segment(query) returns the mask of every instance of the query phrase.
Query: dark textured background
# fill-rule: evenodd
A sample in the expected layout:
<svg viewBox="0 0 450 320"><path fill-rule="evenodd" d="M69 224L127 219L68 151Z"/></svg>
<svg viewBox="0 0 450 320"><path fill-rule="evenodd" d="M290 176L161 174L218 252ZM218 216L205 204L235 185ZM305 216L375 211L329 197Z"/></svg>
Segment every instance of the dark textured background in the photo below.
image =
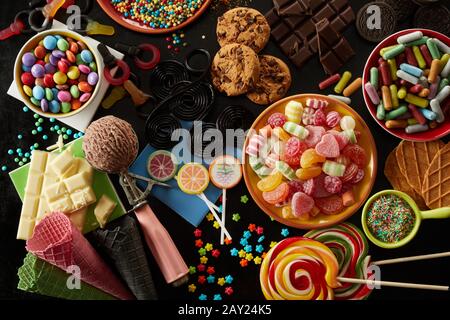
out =
<svg viewBox="0 0 450 320"><path fill-rule="evenodd" d="M15 166L7 154L8 149L31 144L35 139L43 145L42 141L30 133L34 125L32 114L21 112L23 104L6 94L13 77L13 66L16 55L29 36L23 35L0 42L0 155L9 168ZM44 297L24 293L16 289L18 279L16 273L25 254L24 242L15 239L21 204L7 173L0 173L0 299L43 299ZM271 221L251 200L245 205L240 203L239 197L247 192L243 181L239 186L228 192L227 215L227 225L235 239L235 245L250 222L265 227L266 239L280 240L282 225ZM405 247L394 250L383 250L371 245L369 251L374 259L379 259L444 251L448 251L450 220L424 221L416 238ZM382 279L446 285L450 284L450 258L431 261L386 266L382 268ZM214 263L219 274L231 274L235 277L233 299L263 299L259 285L259 268L252 265L244 269L239 266L239 259L229 256L228 247L223 249L220 259ZM187 263L196 265L199 259L194 246L193 227L157 200L152 197L149 203L172 235ZM400 141L385 132L374 121L366 109L360 91L352 97L352 107L360 113L371 129L377 143L379 164L377 178L373 192L390 187L383 173L384 162L388 154ZM184 50L178 55L168 52L165 36L151 36L132 32L114 23L96 4L90 14L95 20L115 26L116 34L112 37L95 37L99 40L111 45L119 41L131 44L150 42L158 45L162 51L162 58L182 58ZM190 44L190 48L203 47L214 53L218 47L215 37L216 11L210 10L196 22L185 30L186 39ZM325 75L317 59L312 59L300 70L289 64L294 81L288 95L299 93L318 92L317 84ZM218 285L208 285L197 291L195 295L189 294L186 287L172 289L166 285L153 260L149 257L158 292L162 299L195 299L202 291L210 295L218 292ZM375 300L396 299L450 299L449 293L389 288L374 291L370 298ZM358 54L343 68L350 70L354 76L361 74L366 59L374 45L361 39L352 25L344 34ZM100 108L95 118L111 113L132 123L140 138L141 146L144 146L144 121L135 114L130 100L126 99L107 112ZM265 108L253 104L244 97L230 98L218 95L212 115L212 119L228 104L241 104L256 115ZM8 26L18 10L26 8L27 0L1 1L0 27ZM200 226L204 232L203 240L218 244L219 232L211 227L211 223L204 221ZM249 5L265 13L271 6L271 0L253 0ZM263 52L277 56L289 62L271 40ZM132 65L140 77L144 90L151 90L147 79L149 74L140 72ZM355 13L366 1L350 1ZM239 212L242 218L238 224L230 220L233 212ZM360 211L349 220L360 226ZM289 228L291 235L302 235L303 231ZM24 140L19 143L16 134L24 132ZM397 29L408 27L409 21ZM52 142L56 137L50 136Z"/></svg>

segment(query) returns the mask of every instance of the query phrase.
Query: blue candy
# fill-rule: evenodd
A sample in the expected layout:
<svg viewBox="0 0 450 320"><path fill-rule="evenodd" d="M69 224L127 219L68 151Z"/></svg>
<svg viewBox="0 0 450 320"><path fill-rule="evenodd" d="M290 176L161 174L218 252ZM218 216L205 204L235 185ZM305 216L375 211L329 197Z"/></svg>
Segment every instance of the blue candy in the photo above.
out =
<svg viewBox="0 0 450 320"><path fill-rule="evenodd" d="M34 86L33 91L33 97L38 100L42 100L44 98L45 94L45 90L40 86Z"/></svg>
<svg viewBox="0 0 450 320"><path fill-rule="evenodd" d="M49 108L50 112L55 113L59 113L60 109L60 105L58 101L54 100L52 100L49 104Z"/></svg>
<svg viewBox="0 0 450 320"><path fill-rule="evenodd" d="M422 76L423 74L423 70L410 64L403 63L400 65L400 69L409 74L414 76L418 78Z"/></svg>
<svg viewBox="0 0 450 320"><path fill-rule="evenodd" d="M432 121L436 120L437 115L436 114L436 113L430 110L423 108L419 108L419 109L424 117L429 120Z"/></svg>
<svg viewBox="0 0 450 320"><path fill-rule="evenodd" d="M57 43L57 39L53 36L51 35L49 35L44 38L43 43L44 47L48 50L52 50L56 48Z"/></svg>
<svg viewBox="0 0 450 320"><path fill-rule="evenodd" d="M86 63L91 63L93 61L93 57L91 52L88 50L83 50L81 53L81 59Z"/></svg>

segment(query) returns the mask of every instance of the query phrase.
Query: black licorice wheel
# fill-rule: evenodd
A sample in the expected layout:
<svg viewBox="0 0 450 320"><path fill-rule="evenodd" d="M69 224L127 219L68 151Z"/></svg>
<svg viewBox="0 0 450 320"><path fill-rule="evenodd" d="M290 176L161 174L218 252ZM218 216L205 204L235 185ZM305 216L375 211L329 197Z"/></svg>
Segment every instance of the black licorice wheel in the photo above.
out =
<svg viewBox="0 0 450 320"><path fill-rule="evenodd" d="M204 134L209 130L217 130L216 125L213 123L208 122L196 121L193 127L190 132L191 136L191 152L195 155L201 157L205 160L215 157L214 153L209 155L204 153L206 147L214 141L214 131L208 132L212 135Z"/></svg>
<svg viewBox="0 0 450 320"><path fill-rule="evenodd" d="M171 60L161 62L154 68L150 74L150 89L153 94L158 98L162 100L168 97L174 93L173 88L174 86L183 81L189 81L190 77L188 72L181 62Z"/></svg>
<svg viewBox="0 0 450 320"><path fill-rule="evenodd" d="M216 122L217 127L222 133L226 133L226 129L241 129L245 130L251 127L255 117L254 118L253 114L243 107L235 105L232 105L225 108L219 115Z"/></svg>
<svg viewBox="0 0 450 320"><path fill-rule="evenodd" d="M203 82L198 82L189 89L175 96L166 103L166 108L169 108L176 117L182 120L189 121L202 120L210 110L214 100L214 91L211 85Z"/></svg>
<svg viewBox="0 0 450 320"><path fill-rule="evenodd" d="M152 146L158 149L168 149L172 147L178 143L178 141L172 141L172 135L174 131L181 128L181 124L172 114L166 113L153 112L147 119L146 123L145 132L148 143Z"/></svg>

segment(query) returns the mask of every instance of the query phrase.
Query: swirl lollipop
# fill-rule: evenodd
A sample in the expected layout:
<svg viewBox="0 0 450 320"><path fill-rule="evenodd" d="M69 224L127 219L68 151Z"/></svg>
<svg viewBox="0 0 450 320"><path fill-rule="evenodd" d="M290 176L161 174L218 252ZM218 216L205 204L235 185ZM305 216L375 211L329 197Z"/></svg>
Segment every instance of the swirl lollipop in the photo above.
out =
<svg viewBox="0 0 450 320"><path fill-rule="evenodd" d="M222 222L225 226L226 208L226 190L235 186L239 183L242 177L242 173L241 166L239 160L231 156L227 155L223 155L215 158L212 162L209 167L209 174L211 180L215 186L222 189ZM224 242L224 231L222 228L220 243L223 244Z"/></svg>
<svg viewBox="0 0 450 320"><path fill-rule="evenodd" d="M352 224L348 223L343 223L336 226L324 229L310 231L303 236L321 242L330 248L335 255L339 265L339 276L342 277L363 279L367 279L367 264L370 259L368 255L368 244L361 230ZM344 283L341 287L334 289L335 300L359 300L366 299L372 291L366 284L356 284Z"/></svg>
<svg viewBox="0 0 450 320"><path fill-rule="evenodd" d="M337 281L338 267L338 263L334 254L328 247L317 241L301 237L293 237L282 240L269 251L262 264L260 272L260 283L264 296L269 300L328 300L333 299L333 289L340 285Z"/></svg>

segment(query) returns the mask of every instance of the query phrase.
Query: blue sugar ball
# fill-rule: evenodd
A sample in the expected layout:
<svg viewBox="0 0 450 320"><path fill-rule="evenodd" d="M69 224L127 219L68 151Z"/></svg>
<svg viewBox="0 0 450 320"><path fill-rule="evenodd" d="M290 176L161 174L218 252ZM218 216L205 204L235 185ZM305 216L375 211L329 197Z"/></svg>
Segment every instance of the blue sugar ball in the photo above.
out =
<svg viewBox="0 0 450 320"><path fill-rule="evenodd" d="M14 154L14 152L11 148L10 150L9 148L8 153L10 155Z"/></svg>
<svg viewBox="0 0 450 320"><path fill-rule="evenodd" d="M3 170L1 171L6 171L7 170L7 166L5 165L3 165L1 169Z"/></svg>
<svg viewBox="0 0 450 320"><path fill-rule="evenodd" d="M42 138L43 140L47 140L48 138L48 136L47 135L43 135Z"/></svg>
<svg viewBox="0 0 450 320"><path fill-rule="evenodd" d="M42 132L43 131L43 127L39 126L37 129L38 132Z"/></svg>
<svg viewBox="0 0 450 320"><path fill-rule="evenodd" d="M20 133L17 137L19 140L23 138L23 137Z"/></svg>
<svg viewBox="0 0 450 320"><path fill-rule="evenodd" d="M28 112L29 110L30 109L26 106L24 106L22 110L24 111L22 112Z"/></svg>

